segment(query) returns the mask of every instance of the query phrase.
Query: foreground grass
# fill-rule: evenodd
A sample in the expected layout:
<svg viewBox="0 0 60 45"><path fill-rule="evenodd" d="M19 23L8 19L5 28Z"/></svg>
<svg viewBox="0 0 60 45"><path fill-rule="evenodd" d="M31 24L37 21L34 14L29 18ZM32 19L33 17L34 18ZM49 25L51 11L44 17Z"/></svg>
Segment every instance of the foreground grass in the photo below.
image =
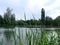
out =
<svg viewBox="0 0 60 45"><path fill-rule="evenodd" d="M22 33L20 32L22 30L18 28L18 34L17 33L16 30L14 32L13 31L6 31L5 34L6 35L8 41L10 38L12 33L12 36L13 36L13 40L15 40L13 41L13 45L60 45L59 41L60 42L60 40L57 39L60 39L60 36L59 35L55 36L55 34L53 33L52 29L51 31L49 31L49 33L47 33L47 31L45 29L38 30L37 28L35 30L33 30L30 28L30 30L26 29L25 33L23 34L23 32ZM0 42L0 45L3 45L3 42ZM59 31L56 31L59 32ZM58 34L60 34L58 33Z"/></svg>

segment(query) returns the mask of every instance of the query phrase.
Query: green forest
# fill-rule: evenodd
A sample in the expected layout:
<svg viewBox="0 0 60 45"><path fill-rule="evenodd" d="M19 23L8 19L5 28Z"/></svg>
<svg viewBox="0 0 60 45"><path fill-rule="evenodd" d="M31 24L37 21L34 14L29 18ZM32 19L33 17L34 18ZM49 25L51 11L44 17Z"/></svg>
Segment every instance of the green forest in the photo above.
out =
<svg viewBox="0 0 60 45"><path fill-rule="evenodd" d="M33 19L27 20L26 19L26 15L24 15L25 20L16 20L15 16L16 15L12 13L12 9L8 8L7 7L6 11L3 16L1 14L0 17L0 27L10 27L8 26L13 27L18 26L22 27L26 27L33 26L37 25L37 27L43 25L46 27L60 27L60 16L59 16L54 19L50 18L52 17L46 16L45 15L45 10L46 9L42 8L40 14L41 12L41 19L36 20L34 16L33 15Z"/></svg>

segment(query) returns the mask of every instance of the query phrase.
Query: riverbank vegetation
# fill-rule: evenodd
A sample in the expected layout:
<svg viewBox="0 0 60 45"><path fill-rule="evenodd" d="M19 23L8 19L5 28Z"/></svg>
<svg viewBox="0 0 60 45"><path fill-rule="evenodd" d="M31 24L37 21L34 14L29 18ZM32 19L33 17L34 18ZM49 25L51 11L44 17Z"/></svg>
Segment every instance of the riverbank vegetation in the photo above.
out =
<svg viewBox="0 0 60 45"><path fill-rule="evenodd" d="M16 29L12 30L14 29L11 30L6 30L4 33L4 34L6 38L5 42L7 39L7 42L11 41L10 45L60 45L60 39L59 41L60 37L60 32L59 34L60 31L57 30L56 33L57 31L57 36L55 35L53 30L50 30L48 33L44 28L40 28L39 31L37 28L33 29L29 28L31 29L28 29L26 28L25 32L22 31L22 34L20 30L21 30L20 28ZM7 8L6 13L5 11L4 16L1 16L0 14L0 27L13 27L18 26L23 27L38 27L42 26L47 27L60 27L60 16L56 17L56 19L52 19L51 17L47 16L45 18L45 12L43 8L41 14L41 19L37 20L33 17L35 16L32 17L35 19L26 20L26 15L24 15L25 20L16 20L15 18L15 14L13 14L11 9L9 8ZM2 42L1 40L0 45L1 45L5 44L3 43L4 41L2 38ZM9 38L14 38L12 40ZM9 45L9 44L10 43L6 44ZM18 32L18 33L17 34L17 32ZM11 37L11 35L12 35L12 36ZM9 39L10 39L10 40L9 41ZM12 41L13 41L13 42L12 43Z"/></svg>
<svg viewBox="0 0 60 45"><path fill-rule="evenodd" d="M3 16L1 14L0 17L0 27L13 27L17 26L24 27L30 27L28 26L33 27L36 25L38 25L35 27L39 27L43 24L41 23L45 23L43 25L46 27L60 27L60 16L59 16L54 19L52 19L52 18L48 16L43 16L45 15L45 11L43 14L44 9L43 11L43 8L41 14L42 12L41 16L42 14L41 19L36 20L33 16L34 19L26 20L26 15L24 15L25 17L24 16L25 20L16 20L15 15L16 14L13 14L11 9L9 8L7 8L6 11Z"/></svg>
<svg viewBox="0 0 60 45"><path fill-rule="evenodd" d="M35 28L34 30L33 28L29 28L28 30L27 28L24 28L25 29L25 32L23 32L24 30L22 30L19 28L17 30L15 29L16 30L12 29L10 30L9 29L4 32L4 34L6 38L5 38L5 42L4 42L4 39L0 43L1 45L6 45L4 43L7 42L6 44L8 44L8 45L60 45L60 33L59 33L60 31L59 30L56 30L56 31L55 30L49 30L50 31L47 30L42 28L41 29ZM55 34L54 32L56 32ZM18 33L17 33L18 32ZM12 37L12 38L11 38ZM12 39L12 40L11 40Z"/></svg>

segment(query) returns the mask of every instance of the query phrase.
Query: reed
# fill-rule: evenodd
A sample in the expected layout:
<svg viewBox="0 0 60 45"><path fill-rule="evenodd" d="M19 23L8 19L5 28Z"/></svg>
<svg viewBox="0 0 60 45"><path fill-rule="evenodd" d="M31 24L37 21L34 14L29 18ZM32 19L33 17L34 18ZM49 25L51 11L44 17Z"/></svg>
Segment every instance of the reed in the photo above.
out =
<svg viewBox="0 0 60 45"><path fill-rule="evenodd" d="M48 37L47 35L47 31L43 28L41 28L41 30L36 29L38 28L33 29L31 28L29 29L31 30L27 29L26 30L25 36L23 36L23 32L21 35L20 30L22 29L18 28L18 35L15 28L15 31L13 33L14 45L58 45L57 42L57 38L59 38L54 36L56 35L53 35L53 31L50 31L50 33ZM6 31L5 34L7 35L8 39L11 37L9 35L12 33L8 31ZM25 20L26 22L26 15L24 15ZM33 15L34 21L35 19L35 17ZM36 25L37 27L36 23L35 21L35 27ZM25 44L24 42L25 40ZM26 24L25 23L25 25L26 25ZM31 24L30 23L30 25L31 25ZM0 44L1 44L1 43L0 42Z"/></svg>
<svg viewBox="0 0 60 45"><path fill-rule="evenodd" d="M24 34L25 36L22 35L20 31L22 29L18 28L18 35L15 28L14 34L13 32L12 35L13 33L14 45L58 45L59 40L56 40L59 38L60 40L60 36L56 37L53 32L54 31L50 31L48 35L47 32L45 29L39 30L37 28L33 29L34 28L26 29L26 32ZM0 42L0 45L2 45L3 42ZM8 34L9 36L10 34L7 30ZM8 36L7 36L9 40L10 35L9 38ZM10 32L11 32L11 31L10 30ZM6 32L5 31L5 33L6 33ZM25 42L24 43L24 41L25 41ZM60 44L60 43L59 42L59 44Z"/></svg>

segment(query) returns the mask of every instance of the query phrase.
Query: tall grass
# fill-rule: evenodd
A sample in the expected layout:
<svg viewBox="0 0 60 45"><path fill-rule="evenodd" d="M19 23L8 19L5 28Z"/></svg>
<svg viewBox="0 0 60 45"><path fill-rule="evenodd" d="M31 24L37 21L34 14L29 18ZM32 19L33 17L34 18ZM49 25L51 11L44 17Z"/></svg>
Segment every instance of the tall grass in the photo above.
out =
<svg viewBox="0 0 60 45"><path fill-rule="evenodd" d="M13 34L14 44L12 45L58 45L57 41L58 43L57 38L60 38L59 36L57 37L56 38L54 34L53 36L53 31L50 31L50 33L48 35L47 32L44 28L41 28L41 30L39 30L36 28L34 29L30 28L30 30L26 28L26 32L21 34L20 30L22 29L18 28L17 32L18 30L18 35L15 28L15 31L11 34ZM10 40L10 36L8 36L12 33L10 31L6 31L8 32L5 32L5 34L8 40L9 38ZM26 22L26 15L24 15L25 20ZM35 17L33 15L34 21L35 19ZM35 27L36 25L37 27L36 23L35 21ZM25 34L25 36L22 35ZM1 45L3 44L1 43L0 43ZM24 41L25 41L25 42L24 43Z"/></svg>
<svg viewBox="0 0 60 45"><path fill-rule="evenodd" d="M7 35L8 34L8 36L6 36L7 37L7 40L10 39L10 33L13 35L13 39L15 40L13 42L15 43L13 45L60 45L60 43L57 42L60 42L60 40L58 40L58 37L60 39L60 36L59 35L57 37L54 35L53 31L49 31L49 35L45 29L38 30L37 28L33 30L33 28L28 29L26 28L26 32L22 34L21 33L20 30L22 29L18 28L18 35L16 31L16 28L14 32L11 32L11 31L9 32L9 31L7 31L5 32L5 35ZM0 42L0 45L2 45L3 41L2 42ZM59 31L56 31L56 32L59 32ZM25 34L25 36L23 34ZM58 33L59 34L59 33ZM9 36L9 37L8 36Z"/></svg>

